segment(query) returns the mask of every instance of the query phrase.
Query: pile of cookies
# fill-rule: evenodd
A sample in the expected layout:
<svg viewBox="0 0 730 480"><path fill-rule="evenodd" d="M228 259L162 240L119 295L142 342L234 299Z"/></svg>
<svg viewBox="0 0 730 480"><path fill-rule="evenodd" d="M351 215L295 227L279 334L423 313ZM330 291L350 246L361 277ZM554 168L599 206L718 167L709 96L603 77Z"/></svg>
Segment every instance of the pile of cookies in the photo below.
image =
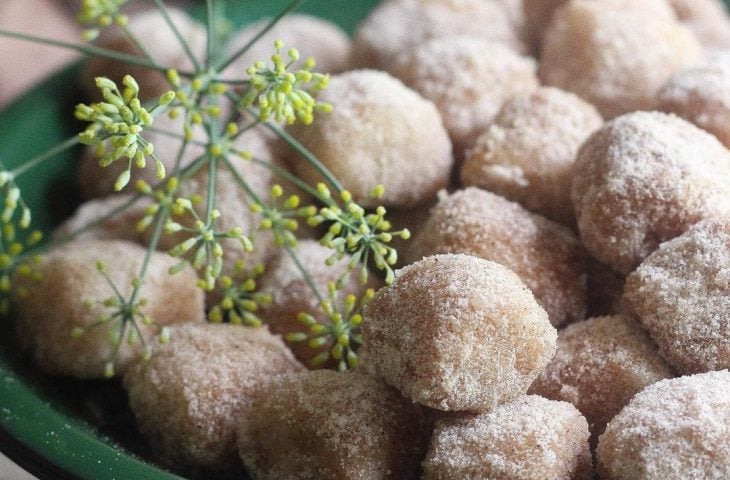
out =
<svg viewBox="0 0 730 480"><path fill-rule="evenodd" d="M730 19L720 0L385 0L364 20L351 40L327 22L296 14L285 19L270 33L318 59L333 76L319 98L335 108L309 126L293 125L288 131L328 167L362 205L373 206L368 192L381 183L391 222L414 231L414 239L399 244L401 266L392 284L379 289L364 311L360 367L348 373L305 369L312 352L285 344L280 335L298 331L297 312L315 312L317 303L289 257L265 243L250 255L269 266L260 283L274 300L261 314L270 327L261 329L205 323L206 298L196 289L193 271L167 278L168 256L154 253L148 282L161 292L148 303L159 323L168 324L172 342L154 348L148 361L138 361L134 345L122 345L119 366L139 427L167 464L227 470L241 462L256 479L593 479L730 479L730 35ZM42 284L16 299L19 339L45 372L98 379L109 347L104 335L68 336L73 327L90 325L99 314L84 301L109 297L106 286L94 280L93 263L101 259L120 284L128 284L148 239L135 233L134 224L144 213L144 204L86 231L80 240L50 252L42 261ZM81 181L90 200L59 230L68 232L124 202L111 194L112 175L83 160ZM260 130L241 136L242 146L314 183L322 177L311 165ZM324 269L328 250L313 239L302 239L297 249L315 275L310 280L323 287L346 271L347 262ZM256 228L240 187L232 181L218 192L218 202L228 204L226 224ZM262 195L268 194L272 173L241 164ZM164 161L174 162L175 145L157 149ZM204 194L206 170L190 188ZM347 290L359 294L366 288L353 279ZM232 40L243 45L256 26ZM226 261L231 265L245 254L235 250ZM92 63L89 76L103 67Z"/></svg>

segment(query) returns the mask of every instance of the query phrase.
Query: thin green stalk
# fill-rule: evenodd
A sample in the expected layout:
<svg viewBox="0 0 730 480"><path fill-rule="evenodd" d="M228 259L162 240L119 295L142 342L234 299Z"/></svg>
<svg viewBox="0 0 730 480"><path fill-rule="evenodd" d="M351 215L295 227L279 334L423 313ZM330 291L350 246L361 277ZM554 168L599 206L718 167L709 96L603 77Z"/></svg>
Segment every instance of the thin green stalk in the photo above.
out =
<svg viewBox="0 0 730 480"><path fill-rule="evenodd" d="M14 178L17 178L27 171L48 160L60 153L73 147L79 143L77 134L52 148L28 161L9 172Z"/></svg>
<svg viewBox="0 0 730 480"><path fill-rule="evenodd" d="M301 273L304 280L312 292L317 298L320 305L324 300L321 294L318 290L311 277L308 272L301 263L299 259L289 245L284 245L283 247Z"/></svg>
<svg viewBox="0 0 730 480"><path fill-rule="evenodd" d="M73 43L49 38L12 31L4 29L0 29L0 36L22 40L64 48L76 51L88 56L93 56L106 58L150 69L162 72L166 72L168 68L138 56L123 53L113 50L90 45ZM187 72L179 72L180 76L192 77L195 73Z"/></svg>
<svg viewBox="0 0 730 480"><path fill-rule="evenodd" d="M215 39L214 38L214 11L213 0L206 0L206 56L205 63L207 70L211 67L213 56Z"/></svg>
<svg viewBox="0 0 730 480"><path fill-rule="evenodd" d="M147 249L138 277L137 277L140 281L133 289L130 299L130 305L134 305L136 301L143 280L146 274L152 254L156 251L160 239L164 224L168 217L168 208L165 206L161 206L157 213L153 233L149 243Z"/></svg>
<svg viewBox="0 0 730 480"><path fill-rule="evenodd" d="M338 194L342 192L344 188L338 180L316 156L305 147L296 139L285 131L274 124L270 122L264 122L265 126L283 140L313 166L317 171L330 185ZM250 108L248 111L253 114Z"/></svg>
<svg viewBox="0 0 730 480"><path fill-rule="evenodd" d="M243 46L233 53L233 54L216 66L215 70L220 72L237 60L242 55L251 48L251 46L255 43L275 26L284 16L297 9L305 0L293 0L288 6L277 15L259 32L249 41Z"/></svg>
<svg viewBox="0 0 730 480"><path fill-rule="evenodd" d="M163 17L187 55L193 64L196 71L197 72L201 70L201 66L198 60L193 53L188 42L184 38L179 30L170 17L169 12L163 0L154 0L155 4L161 13Z"/></svg>
<svg viewBox="0 0 730 480"><path fill-rule="evenodd" d="M239 171L233 165L228 158L224 156L223 158L226 165L228 169L232 174L236 180L251 198L254 202L258 204L262 204L260 197L256 194L250 186L241 175Z"/></svg>
<svg viewBox="0 0 730 480"><path fill-rule="evenodd" d="M298 177L287 170L272 163L252 156L251 161L256 164L267 168L271 171L310 195L322 201L322 199L318 191L302 180Z"/></svg>
<svg viewBox="0 0 730 480"><path fill-rule="evenodd" d="M211 156L209 161L208 170L207 200L206 205L206 221L210 220L210 216L216 205L216 190L217 178L218 158Z"/></svg>

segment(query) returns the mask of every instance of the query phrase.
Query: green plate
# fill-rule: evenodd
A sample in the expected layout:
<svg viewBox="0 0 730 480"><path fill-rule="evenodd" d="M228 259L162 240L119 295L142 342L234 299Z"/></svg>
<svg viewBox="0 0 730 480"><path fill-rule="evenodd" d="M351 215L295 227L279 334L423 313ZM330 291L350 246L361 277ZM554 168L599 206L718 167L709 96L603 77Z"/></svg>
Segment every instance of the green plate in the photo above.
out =
<svg viewBox="0 0 730 480"><path fill-rule="evenodd" d="M42 376L33 371L17 348L10 319L0 318L0 327L5 334L0 342L0 449L9 457L40 478L77 478L93 480L115 479L156 480L182 478L151 464L152 455L134 430L134 421L128 409L124 392L117 382L83 382ZM82 127L73 119L73 106L82 99L76 89L68 90L74 84L80 69L74 65L37 87L0 113L0 158L8 168L14 167L79 132ZM45 168L22 177L19 182L25 199L34 211L34 226L48 232L79 203L74 183L74 165L78 150L59 156ZM298 10L327 18L351 32L378 0L309 0ZM230 2L227 17L234 25L241 25L278 12L288 4L288 0L235 0ZM192 9L195 16L204 18L204 6L199 4ZM199 478L215 478L201 471Z"/></svg>

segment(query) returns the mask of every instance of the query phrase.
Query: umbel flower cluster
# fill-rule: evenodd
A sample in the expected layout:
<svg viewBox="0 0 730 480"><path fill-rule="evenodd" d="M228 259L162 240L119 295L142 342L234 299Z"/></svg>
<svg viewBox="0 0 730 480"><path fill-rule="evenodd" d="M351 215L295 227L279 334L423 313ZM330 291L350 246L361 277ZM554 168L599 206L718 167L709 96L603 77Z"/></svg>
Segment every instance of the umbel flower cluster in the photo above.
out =
<svg viewBox="0 0 730 480"><path fill-rule="evenodd" d="M134 199L123 207L128 208L141 199L150 202L136 228L147 237L148 255L133 283L130 295L114 285L103 264L96 265L100 280L109 283L116 294L89 306L106 310L97 323L68 333L79 337L98 325L114 323L112 343L115 356L121 341L144 341L140 330L156 323L145 311L145 278L150 254L170 242L161 242L166 235L175 240L167 252L181 261L169 270L172 276L190 264L198 273L198 287L221 298L208 312L208 320L257 327L265 323L257 312L272 299L260 291L257 279L264 273L264 266L247 262L245 256L261 238L272 238L275 245L295 257L300 221L323 232L320 243L332 250L328 265L347 257L349 271L330 284L327 292L320 292L308 281L314 297L320 299L321 312L303 312L298 316L303 330L287 335L287 341L305 343L315 351L313 365L333 364L344 370L356 366L363 307L374 294L369 288L360 297L342 292L348 273L356 271L360 282L365 286L372 269L380 272L386 284L392 282L397 253L388 243L395 237L409 238L408 230L392 231L383 206L366 211L317 159L279 127L299 122L309 124L332 110L332 105L317 101L317 93L328 86L329 76L315 71L314 59L301 60L297 50L275 41L270 59L260 59L232 80L227 68L251 46L245 46L224 59L215 59L211 54L217 20L208 17L208 58L196 58L173 22L163 1L154 2L189 56L194 69L182 72L155 63L145 52L144 41L127 28L128 17L119 10L128 0L83 0L77 19L86 27L85 40L93 39L105 28L119 29L143 53L136 57L86 45L62 45L84 52L165 72L170 90L149 102L134 77L126 75L120 86L107 77L95 78L102 100L76 106L75 117L87 124L80 134L11 171L0 165L0 191L5 205L0 215L0 306L6 311L15 274L33 276L39 252L51 244L39 244L40 234L32 233L25 244L16 238L16 230L30 229L31 212L14 180L76 144L92 145L101 168L122 167L113 188L117 191L135 190ZM236 139L246 131L264 124L320 172L324 181L312 186L280 167L236 147ZM240 226L221 226L221 214L227 205L219 205L215 195L221 170L231 174L248 195L249 209L261 219L252 232ZM149 135L155 129L155 120L164 115L182 119L180 131L167 133L181 139L177 163L169 172L157 156ZM243 172L236 168L235 158L266 167L280 177L265 199L258 196ZM196 172L207 171L207 197L186 194L185 185ZM204 146L204 153L190 163L180 161L186 148ZM132 181L135 169L154 169L156 181ZM243 258L227 269L224 259L230 247L243 252ZM69 241L90 227L90 223L58 242ZM159 329L160 342L174 341L165 329ZM106 375L113 376L114 355L106 364ZM233 114L223 113L222 102L235 106ZM302 262L296 262L304 279L310 278ZM94 219L94 225L122 211L117 208L105 218ZM375 199L383 194L382 186L371 192ZM274 25L284 12L265 27L263 34ZM299 0L286 7L289 12L298 6ZM301 191L312 203L303 205ZM270 237L257 234L264 231L272 232ZM145 344L142 355L150 355Z"/></svg>

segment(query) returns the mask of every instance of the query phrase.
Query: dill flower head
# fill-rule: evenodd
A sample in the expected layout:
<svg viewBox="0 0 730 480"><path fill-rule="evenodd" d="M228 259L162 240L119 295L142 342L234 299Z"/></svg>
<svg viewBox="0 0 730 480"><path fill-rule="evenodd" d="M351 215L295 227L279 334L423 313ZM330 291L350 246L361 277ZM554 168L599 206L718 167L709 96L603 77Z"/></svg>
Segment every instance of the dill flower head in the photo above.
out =
<svg viewBox="0 0 730 480"><path fill-rule="evenodd" d="M75 116L80 120L91 123L79 136L79 141L84 144L96 146L100 166L105 167L122 158L127 159L127 167L119 176L114 187L118 192L130 181L132 164L139 168L145 168L147 156L154 160L158 179L165 178L165 166L154 154L154 146L141 136L144 129L153 123L152 113L156 108L168 105L175 97L174 92L170 91L162 95L155 106L148 111L139 100L139 86L132 76L128 75L123 78L124 89L121 93L114 81L104 77L98 77L96 81L97 87L101 89L105 101L89 105L83 104L76 105Z"/></svg>
<svg viewBox="0 0 730 480"><path fill-rule="evenodd" d="M109 26L113 23L122 26L126 25L128 19L125 14L120 13L120 9L128 0L82 0L81 9L77 15L78 22L89 27L83 34L85 40L92 40L98 36L100 28L104 28Z"/></svg>
<svg viewBox="0 0 730 480"><path fill-rule="evenodd" d="M257 106L260 121L273 120L280 123L285 121L289 124L293 124L298 120L307 125L312 123L315 112L329 112L333 108L330 104L316 101L313 96L319 91L327 87L329 80L329 75L313 72L315 64L314 59L307 59L301 69L290 71L299 60L299 53L294 47L287 52L287 62L281 54L284 45L282 41L276 41L274 45L276 53L271 57L272 65L259 60L245 72L250 76L248 92L244 96L242 100L244 106L248 107Z"/></svg>

